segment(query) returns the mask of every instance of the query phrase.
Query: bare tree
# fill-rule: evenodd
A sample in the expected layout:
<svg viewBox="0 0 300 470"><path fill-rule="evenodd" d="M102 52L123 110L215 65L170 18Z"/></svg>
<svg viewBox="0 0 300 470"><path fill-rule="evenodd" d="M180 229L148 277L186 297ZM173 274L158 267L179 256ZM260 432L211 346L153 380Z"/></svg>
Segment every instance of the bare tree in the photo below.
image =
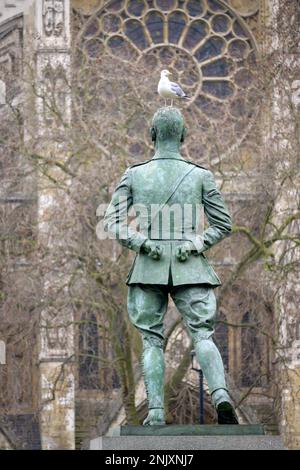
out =
<svg viewBox="0 0 300 470"><path fill-rule="evenodd" d="M120 397L127 423L138 424L145 413L145 406L137 407L134 396L142 373L139 368L142 341L127 319L125 277L133 257L110 240L101 241L96 237L97 207L108 202L115 185L128 165L151 157L153 150L149 132L151 117L160 104L154 81L163 63L172 70L177 80L187 80L186 85L193 92L197 78L193 78L195 70L184 55L177 57L172 48L165 48L164 54L137 60L133 50L128 47L103 48L102 44L84 35L92 25L78 15L74 20L73 77L67 78L60 69L48 68L37 83L31 63L24 63L22 88L8 92L5 113L1 122L0 154L5 184L3 195L8 203L1 210L1 335L6 338L15 358L15 367L1 377L0 398L2 410L22 406L26 392L30 393L31 383L29 368L42 309L46 306L52 309L54 322L45 326L50 336L62 327L61 312L68 307L74 312L77 347L77 388L101 391L104 407L99 412L104 432L121 406L111 406L111 396ZM228 372L237 406L244 420L250 419L247 406L251 397L262 395L279 405L280 387L273 365L275 360L288 369L279 336L280 326L274 313L274 295L288 283L288 275L299 276L299 257L294 256L299 248L299 108L293 100L294 65L284 63L274 55L257 58L251 53L235 71L235 94L232 100L212 99L205 95L195 98L182 109L189 132L182 152L185 157L212 168L218 177L221 189L228 195L234 226L232 237L211 253L212 259L219 265L224 282L218 293L219 321L217 327L217 338L228 361ZM172 369L166 381L166 401L168 421L192 422L197 415L195 384L186 379L190 364L191 344L182 342L176 368ZM41 175L48 182L50 190L60 195L60 205L53 209L51 222L64 241L49 266L46 246L37 243L36 222L36 205L17 198L24 188L31 187L31 200L36 201L36 182ZM288 124L283 117L272 137L272 148L265 127L275 87L289 107ZM41 101L43 115L49 128L42 142L36 135L37 122L27 126L24 139L24 123L37 98ZM68 283L45 298L41 298L40 281L45 275L68 272ZM166 350L171 358L182 324L174 312L167 321ZM67 157L62 162L55 154L47 153L47 139L54 141ZM64 113L65 98L70 93L72 97L72 121L68 121ZM188 63L188 71L182 75L180 65ZM213 420L213 410L207 405L209 421ZM20 369L22 380L12 382ZM14 268L24 262L24 271ZM20 315L20 324L10 322Z"/></svg>

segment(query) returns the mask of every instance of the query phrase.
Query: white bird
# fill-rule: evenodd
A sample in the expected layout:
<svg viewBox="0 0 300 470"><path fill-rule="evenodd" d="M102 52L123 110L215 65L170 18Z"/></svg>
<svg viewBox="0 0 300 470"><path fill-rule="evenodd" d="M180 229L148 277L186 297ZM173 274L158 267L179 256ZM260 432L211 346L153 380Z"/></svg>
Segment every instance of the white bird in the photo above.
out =
<svg viewBox="0 0 300 470"><path fill-rule="evenodd" d="M189 98L181 88L178 84L175 83L170 81L168 77L172 73L167 70L162 70L161 75L160 81L159 81L157 90L159 95L165 99L165 104L166 106L166 101L167 99L171 99L171 107L173 104L173 100L174 98L185 99L189 99Z"/></svg>

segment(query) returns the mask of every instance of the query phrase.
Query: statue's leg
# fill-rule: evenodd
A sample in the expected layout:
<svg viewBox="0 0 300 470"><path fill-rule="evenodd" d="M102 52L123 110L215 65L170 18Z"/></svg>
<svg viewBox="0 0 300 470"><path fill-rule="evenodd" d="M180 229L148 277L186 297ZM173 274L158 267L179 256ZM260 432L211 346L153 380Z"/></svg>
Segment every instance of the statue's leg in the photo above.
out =
<svg viewBox="0 0 300 470"><path fill-rule="evenodd" d="M164 371L165 369L164 362L163 343L157 338L147 336L143 338L143 357L142 361L143 371L148 403L149 413L147 417L143 423L144 425L165 424L164 409Z"/></svg>
<svg viewBox="0 0 300 470"><path fill-rule="evenodd" d="M216 312L216 300L213 288L197 285L193 286L184 286L175 288L172 297L186 324L193 340L196 356L207 382L214 406L218 412L219 422L223 420L221 410L225 409L225 415L228 414L228 421L232 424L236 424L237 420L234 416L234 412L231 400L227 388L223 363L220 353L212 338L214 331L214 323Z"/></svg>
<svg viewBox="0 0 300 470"><path fill-rule="evenodd" d="M168 297L168 292L163 286L157 286L136 284L129 287L128 296L128 311L130 319L134 326L141 332L143 340L143 348L142 365L149 409L149 413L143 424L146 425L152 425L165 424L164 411L164 360L163 345L164 341L163 330L163 319L167 309Z"/></svg>

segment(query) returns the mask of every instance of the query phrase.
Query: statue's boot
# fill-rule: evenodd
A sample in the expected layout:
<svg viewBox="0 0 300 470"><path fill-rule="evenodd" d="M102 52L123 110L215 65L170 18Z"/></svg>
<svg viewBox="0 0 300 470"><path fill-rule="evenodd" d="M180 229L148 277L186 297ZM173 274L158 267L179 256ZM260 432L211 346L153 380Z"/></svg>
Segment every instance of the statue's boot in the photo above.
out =
<svg viewBox="0 0 300 470"><path fill-rule="evenodd" d="M149 412L147 418L144 420L143 425L165 425L164 406L164 356L162 347L154 345L149 345L145 347L144 343L143 360L143 372L148 402Z"/></svg>
<svg viewBox="0 0 300 470"><path fill-rule="evenodd" d="M145 426L150 425L165 425L165 421L164 410L163 408L159 408L155 409L149 409L149 412L146 418L143 422L144 427Z"/></svg>
<svg viewBox="0 0 300 470"><path fill-rule="evenodd" d="M202 339L196 342L195 347L196 356L205 377L207 381L212 400L218 415L218 424L239 424L235 413L234 408L227 389L225 378L224 368L222 359L218 349L211 339Z"/></svg>
<svg viewBox="0 0 300 470"><path fill-rule="evenodd" d="M239 424L233 405L229 402L225 401L222 401L217 407L218 420L218 424Z"/></svg>

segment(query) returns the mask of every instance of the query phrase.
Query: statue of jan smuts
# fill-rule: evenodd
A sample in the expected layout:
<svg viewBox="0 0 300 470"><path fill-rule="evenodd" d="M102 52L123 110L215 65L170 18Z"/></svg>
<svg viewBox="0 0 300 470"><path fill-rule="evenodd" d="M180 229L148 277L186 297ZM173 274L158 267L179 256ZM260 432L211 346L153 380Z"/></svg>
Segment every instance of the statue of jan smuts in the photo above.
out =
<svg viewBox="0 0 300 470"><path fill-rule="evenodd" d="M143 424L148 425L165 424L164 407L164 362L163 345L164 341L163 320L168 306L168 294L170 294L186 325L192 339L197 359L204 373L220 424L236 424L237 420L226 386L222 359L218 350L212 339L216 309L216 302L214 288L220 285L220 281L203 253L231 233L231 219L211 172L181 157L179 149L185 135L184 121L181 112L175 108L161 108L154 114L151 132L155 147L155 155L151 160L133 165L126 170L112 197L104 219L105 229L115 236L122 245L135 251L137 254L127 279L128 289L128 311L131 322L140 331L143 341L143 370L149 408L149 413ZM196 210L201 203L210 226L201 235L196 235L197 223ZM127 224L127 214L132 205L138 207L140 232L135 230ZM182 211L183 216L170 218L170 223L164 224L165 216L159 217L166 207L170 207Z"/></svg>

